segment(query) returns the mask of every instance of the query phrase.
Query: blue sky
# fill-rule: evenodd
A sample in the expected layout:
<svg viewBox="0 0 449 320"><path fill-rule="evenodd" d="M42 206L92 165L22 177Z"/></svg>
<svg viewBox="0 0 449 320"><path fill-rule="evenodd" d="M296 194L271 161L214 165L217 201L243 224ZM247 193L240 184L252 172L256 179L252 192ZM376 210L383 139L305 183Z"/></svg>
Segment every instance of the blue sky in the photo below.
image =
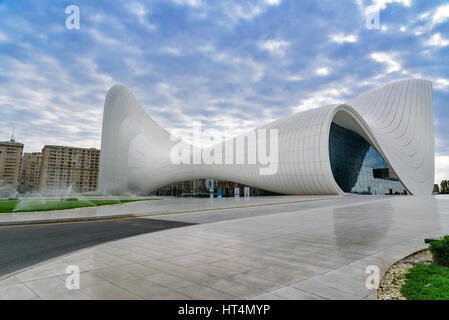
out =
<svg viewBox="0 0 449 320"><path fill-rule="evenodd" d="M449 5L446 1L388 0L305 1L289 0L222 0L218 1L196 0L146 0L124 1L2 0L0 4L0 140L7 140L15 124L17 140L25 144L25 151L40 151L44 144L58 144L88 147L100 147L101 125L104 100L107 90L114 84L123 84L131 90L151 117L176 135L188 136L193 121L202 121L203 127L218 129L228 136L234 136L256 126L299 111L332 103L343 102L367 90L396 79L419 77L432 80L434 85L436 181L449 177ZM67 30L65 7L76 4L80 10L80 30ZM380 10L380 29L368 29L365 25L365 13L374 8Z"/></svg>

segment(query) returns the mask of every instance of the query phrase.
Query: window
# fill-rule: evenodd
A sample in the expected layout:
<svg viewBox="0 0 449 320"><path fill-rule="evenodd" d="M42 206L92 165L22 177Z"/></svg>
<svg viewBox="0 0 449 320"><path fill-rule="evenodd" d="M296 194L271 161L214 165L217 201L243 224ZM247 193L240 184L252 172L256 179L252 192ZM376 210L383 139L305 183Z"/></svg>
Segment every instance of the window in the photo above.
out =
<svg viewBox="0 0 449 320"><path fill-rule="evenodd" d="M388 165L380 155L375 148L370 145L366 140L353 131L344 128L332 122L329 139L329 151L332 173L337 183L344 192L348 192L360 194L375 194L379 195L390 194L405 194L403 185L397 179L392 178L395 174L385 176L381 178L374 178L373 172L379 172L379 169L389 169ZM380 176L376 174L376 177Z"/></svg>

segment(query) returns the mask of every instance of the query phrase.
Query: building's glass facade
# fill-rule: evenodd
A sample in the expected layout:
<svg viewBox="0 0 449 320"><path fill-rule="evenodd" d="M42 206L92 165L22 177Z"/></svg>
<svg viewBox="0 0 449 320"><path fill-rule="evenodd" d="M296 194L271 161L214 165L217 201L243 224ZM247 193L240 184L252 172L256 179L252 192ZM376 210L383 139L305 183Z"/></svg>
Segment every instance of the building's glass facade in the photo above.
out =
<svg viewBox="0 0 449 320"><path fill-rule="evenodd" d="M237 183L230 181L225 181L217 179L194 179L196 180L181 181L166 185L154 191L153 194L160 196L189 197L210 197L211 192L216 197L220 191L222 197L235 197L235 188L240 188L240 196L244 196L244 189L247 185ZM252 187L250 187L250 196L260 196L277 195L275 193Z"/></svg>
<svg viewBox="0 0 449 320"><path fill-rule="evenodd" d="M388 168L387 164L377 151L363 137L352 131L344 128L332 122L330 132L329 143L329 147L331 167L334 178L343 191L360 194L371 194L375 195L392 194L407 194L406 190L400 182L395 178L395 174L381 178L374 178L373 169L383 169ZM377 172L385 173L385 170L377 170Z"/></svg>

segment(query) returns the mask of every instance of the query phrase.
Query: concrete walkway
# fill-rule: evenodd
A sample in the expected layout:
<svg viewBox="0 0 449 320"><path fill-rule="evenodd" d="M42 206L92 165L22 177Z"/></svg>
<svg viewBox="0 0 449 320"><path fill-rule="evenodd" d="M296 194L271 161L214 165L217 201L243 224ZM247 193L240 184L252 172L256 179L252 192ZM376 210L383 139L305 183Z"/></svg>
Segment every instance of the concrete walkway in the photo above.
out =
<svg viewBox="0 0 449 320"><path fill-rule="evenodd" d="M366 267L376 265L382 273L394 262L425 246L423 240L427 236L440 236L449 232L449 197L440 196L420 198L410 196L386 198L367 197L365 202L356 202L354 198L341 199L332 206L314 207L300 206L294 211L283 212L283 205L278 205L276 213L208 223L141 235L107 243L58 258L14 275L0 281L0 299L253 299L364 299L375 298L375 290L366 288ZM81 286L79 290L67 290L65 286L65 268L69 265L77 265L81 271ZM171 215L169 219L183 219L197 215L214 215L214 211ZM245 212L245 208L227 210Z"/></svg>
<svg viewBox="0 0 449 320"><path fill-rule="evenodd" d="M40 212L0 213L0 226L38 222L55 222L81 220L89 220L108 218L131 216L146 216L180 212L212 210L224 208L261 206L284 203L296 203L316 201L326 199L340 199L344 197L340 196L274 196L272 197L230 198L215 199L203 198L185 198L155 197L160 200L139 201L121 204L103 206Z"/></svg>

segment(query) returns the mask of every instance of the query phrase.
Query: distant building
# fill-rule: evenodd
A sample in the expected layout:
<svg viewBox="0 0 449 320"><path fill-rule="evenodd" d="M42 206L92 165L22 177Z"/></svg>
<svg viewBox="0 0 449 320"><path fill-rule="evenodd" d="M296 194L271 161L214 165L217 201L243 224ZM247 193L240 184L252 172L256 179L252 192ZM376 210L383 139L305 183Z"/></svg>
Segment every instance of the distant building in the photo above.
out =
<svg viewBox="0 0 449 320"><path fill-rule="evenodd" d="M22 159L20 178L20 181L18 191L21 193L36 192L40 191L41 165L42 153L40 152L35 152L31 153L24 153Z"/></svg>
<svg viewBox="0 0 449 320"><path fill-rule="evenodd" d="M42 194L52 194L59 193L72 186L72 190L79 193L97 191L100 153L100 150L93 148L79 148L63 146L46 145L42 150L40 189Z"/></svg>
<svg viewBox="0 0 449 320"><path fill-rule="evenodd" d="M16 190L19 185L19 179L21 162L23 149L24 145L15 141L12 137L11 140L7 142L0 142L0 180L2 180Z"/></svg>

